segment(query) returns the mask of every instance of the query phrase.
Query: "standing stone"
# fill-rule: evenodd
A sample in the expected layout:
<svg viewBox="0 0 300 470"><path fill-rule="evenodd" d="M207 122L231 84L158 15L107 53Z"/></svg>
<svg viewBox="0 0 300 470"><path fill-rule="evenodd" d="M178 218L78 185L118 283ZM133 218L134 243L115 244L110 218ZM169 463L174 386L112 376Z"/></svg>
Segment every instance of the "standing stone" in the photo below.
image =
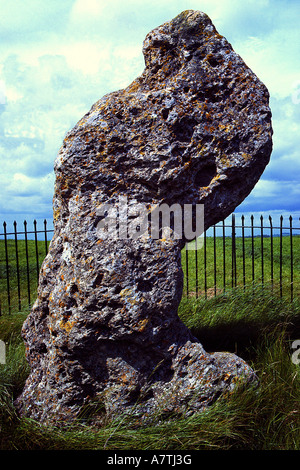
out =
<svg viewBox="0 0 300 470"><path fill-rule="evenodd" d="M234 51L225 38L219 34L206 14L198 11L185 11L175 18L150 32L145 39L143 49L146 67L142 75L125 89L104 95L66 136L55 163L56 182L54 200L54 234L49 251L41 267L37 299L23 327L23 331L31 373L17 402L20 413L45 423L58 423L75 419L83 405L98 399L105 403L106 413L110 416L130 410L145 416L157 411L198 411L211 404L222 394L231 390L240 378L248 382L255 379L255 374L243 360L231 353L207 353L178 317L177 310L182 295L183 279L180 256L185 240L172 238L100 239L98 228L104 203L116 207L121 198L127 198L130 208L137 204L204 204L206 228L227 217L250 192L260 177L269 160L272 147L271 113L268 104L269 95L267 89Z"/></svg>

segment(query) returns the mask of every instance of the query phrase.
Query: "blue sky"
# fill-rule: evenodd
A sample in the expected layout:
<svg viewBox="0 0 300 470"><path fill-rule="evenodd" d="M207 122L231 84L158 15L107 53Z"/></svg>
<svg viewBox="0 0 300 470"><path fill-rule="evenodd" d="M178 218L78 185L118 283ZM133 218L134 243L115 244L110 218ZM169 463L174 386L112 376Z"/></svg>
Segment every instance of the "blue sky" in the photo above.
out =
<svg viewBox="0 0 300 470"><path fill-rule="evenodd" d="M4 221L46 218L52 219L52 201L54 186L53 163L65 135L90 108L92 104L105 94L125 87L143 71L142 42L148 32L186 9L201 10L208 14L218 30L231 44L268 88L271 96L270 104L273 116L274 144L270 163L253 191L237 209L237 213L290 214L298 218L300 214L300 31L300 0L138 0L50 0L0 0L0 151L1 173L0 225Z"/></svg>

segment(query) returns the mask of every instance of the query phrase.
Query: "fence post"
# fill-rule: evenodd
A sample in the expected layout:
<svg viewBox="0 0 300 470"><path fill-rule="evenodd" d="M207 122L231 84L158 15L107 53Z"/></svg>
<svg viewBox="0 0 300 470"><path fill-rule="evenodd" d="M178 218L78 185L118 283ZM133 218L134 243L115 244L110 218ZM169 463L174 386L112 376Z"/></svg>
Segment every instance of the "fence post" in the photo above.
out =
<svg viewBox="0 0 300 470"><path fill-rule="evenodd" d="M198 251L197 240L197 236L195 239L195 260L196 282L196 298L198 298Z"/></svg>
<svg viewBox="0 0 300 470"><path fill-rule="evenodd" d="M269 216L270 226L270 239L271 257L271 282L272 292L273 294L274 286L274 275L273 258L273 231L272 218L273 217Z"/></svg>
<svg viewBox="0 0 300 470"><path fill-rule="evenodd" d="M255 216L251 215L251 230L252 248L252 282L254 286L255 275L254 258L254 217Z"/></svg>
<svg viewBox="0 0 300 470"><path fill-rule="evenodd" d="M245 241L244 224L245 219L244 215L241 216L242 226L242 250L243 268L243 285L245 291L246 281L245 262Z"/></svg>
<svg viewBox="0 0 300 470"><path fill-rule="evenodd" d="M235 228L235 214L232 214L232 287L236 286L236 244L235 235L236 237Z"/></svg>
<svg viewBox="0 0 300 470"><path fill-rule="evenodd" d="M17 281L18 299L18 304L19 312L21 309L21 302L20 283L19 262L18 249L17 230L17 223L15 220L13 224L14 226L14 231L15 245L16 261L17 277Z"/></svg>
<svg viewBox="0 0 300 470"><path fill-rule="evenodd" d="M206 234L206 230L204 233L204 284L205 296L205 300L207 297L207 245Z"/></svg>
<svg viewBox="0 0 300 470"><path fill-rule="evenodd" d="M48 220L44 219L44 230L45 246L45 255L47 255L48 251L47 233L47 221Z"/></svg>
<svg viewBox="0 0 300 470"><path fill-rule="evenodd" d="M224 219L222 224L223 226L223 231L222 229L223 235L223 290L225 294L226 288L226 260L225 256L226 248L225 231L225 222Z"/></svg>
<svg viewBox="0 0 300 470"><path fill-rule="evenodd" d="M262 284L262 289L264 286L264 251L263 234L263 217L261 214L260 218L261 222L261 266Z"/></svg>
<svg viewBox="0 0 300 470"><path fill-rule="evenodd" d="M28 248L27 229L27 222L28 221L24 220L24 226L25 242L25 246L26 262L27 280L27 284L28 302L28 306L30 306L31 301L30 282L30 276L29 259Z"/></svg>
<svg viewBox="0 0 300 470"><path fill-rule="evenodd" d="M282 240L283 234L283 217L281 214L280 219L280 296L281 298L283 293L282 278L282 260L283 248L282 243L283 245L283 238Z"/></svg>
<svg viewBox="0 0 300 470"><path fill-rule="evenodd" d="M217 274L216 256L216 226L214 223L213 228L213 243L214 261L214 296L216 296L217 292L217 279L216 272Z"/></svg>
<svg viewBox="0 0 300 470"><path fill-rule="evenodd" d="M37 222L35 219L33 223L34 224L34 228L35 242L36 258L36 262L37 278L39 281L39 259L38 248L37 231Z"/></svg>
<svg viewBox="0 0 300 470"><path fill-rule="evenodd" d="M6 265L6 269L7 285L7 295L8 303L9 315L11 312L11 307L10 290L9 271L8 251L7 241L7 237L6 226L7 226L6 222L3 223L4 231L5 250Z"/></svg>
<svg viewBox="0 0 300 470"><path fill-rule="evenodd" d="M291 271L290 271L291 297L291 301L293 301L293 237L292 230L293 232L292 221L293 220L292 216L289 217L290 225L290 259L291 267L290 265Z"/></svg>

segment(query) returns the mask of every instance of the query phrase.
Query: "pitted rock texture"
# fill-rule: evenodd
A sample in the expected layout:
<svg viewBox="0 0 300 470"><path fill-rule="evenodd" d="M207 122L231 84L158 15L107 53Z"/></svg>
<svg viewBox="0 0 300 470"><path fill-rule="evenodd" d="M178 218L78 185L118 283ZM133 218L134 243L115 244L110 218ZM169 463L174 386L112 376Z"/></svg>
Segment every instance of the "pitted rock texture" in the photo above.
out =
<svg viewBox="0 0 300 470"><path fill-rule="evenodd" d="M55 230L48 254L41 268L37 300L23 327L23 331L31 373L17 404L21 413L46 423L74 420L83 406L93 400L103 400L109 416L129 409L145 417L155 411L199 411L212 403L222 394L231 390L239 379L247 381L255 380L255 374L243 360L230 353L207 353L178 317L177 310L182 295L183 279L180 254L185 240L170 239L100 240L97 232L98 210L103 203L116 204L120 196L126 196L132 203L171 204L203 203L205 208L205 229L225 218L251 191L268 163L272 147L272 131L267 89L234 51L226 39L217 32L210 19L203 12L187 11L149 33L144 41L145 71L125 89L103 96L66 136L55 163L56 182L54 198L54 216Z"/></svg>

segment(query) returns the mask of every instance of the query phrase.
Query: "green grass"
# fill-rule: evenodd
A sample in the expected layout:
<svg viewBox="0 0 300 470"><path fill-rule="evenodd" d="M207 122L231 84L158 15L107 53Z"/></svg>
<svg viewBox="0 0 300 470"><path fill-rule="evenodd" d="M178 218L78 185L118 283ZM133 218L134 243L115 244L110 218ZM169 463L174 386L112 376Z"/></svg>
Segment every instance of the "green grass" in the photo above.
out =
<svg viewBox="0 0 300 470"><path fill-rule="evenodd" d="M199 338L208 350L227 350L236 352L254 368L259 378L259 386L245 389L238 389L229 396L221 398L207 410L189 417L173 416L168 420L161 420L159 414L155 423L147 426L140 424L132 417L121 416L113 422L104 422L100 427L92 426L87 418L62 428L41 426L38 422L17 416L13 402L20 391L29 372L24 356L24 347L20 337L20 328L27 312L0 317L0 338L8 342L7 364L0 366L0 448L24 450L86 450L91 449L104 450L225 450L300 450L300 366L292 362L292 339L300 339L300 305L298 300L288 302L268 289L254 288L249 289L237 288L227 293L206 300L193 297L183 299L179 312L182 319Z"/></svg>

